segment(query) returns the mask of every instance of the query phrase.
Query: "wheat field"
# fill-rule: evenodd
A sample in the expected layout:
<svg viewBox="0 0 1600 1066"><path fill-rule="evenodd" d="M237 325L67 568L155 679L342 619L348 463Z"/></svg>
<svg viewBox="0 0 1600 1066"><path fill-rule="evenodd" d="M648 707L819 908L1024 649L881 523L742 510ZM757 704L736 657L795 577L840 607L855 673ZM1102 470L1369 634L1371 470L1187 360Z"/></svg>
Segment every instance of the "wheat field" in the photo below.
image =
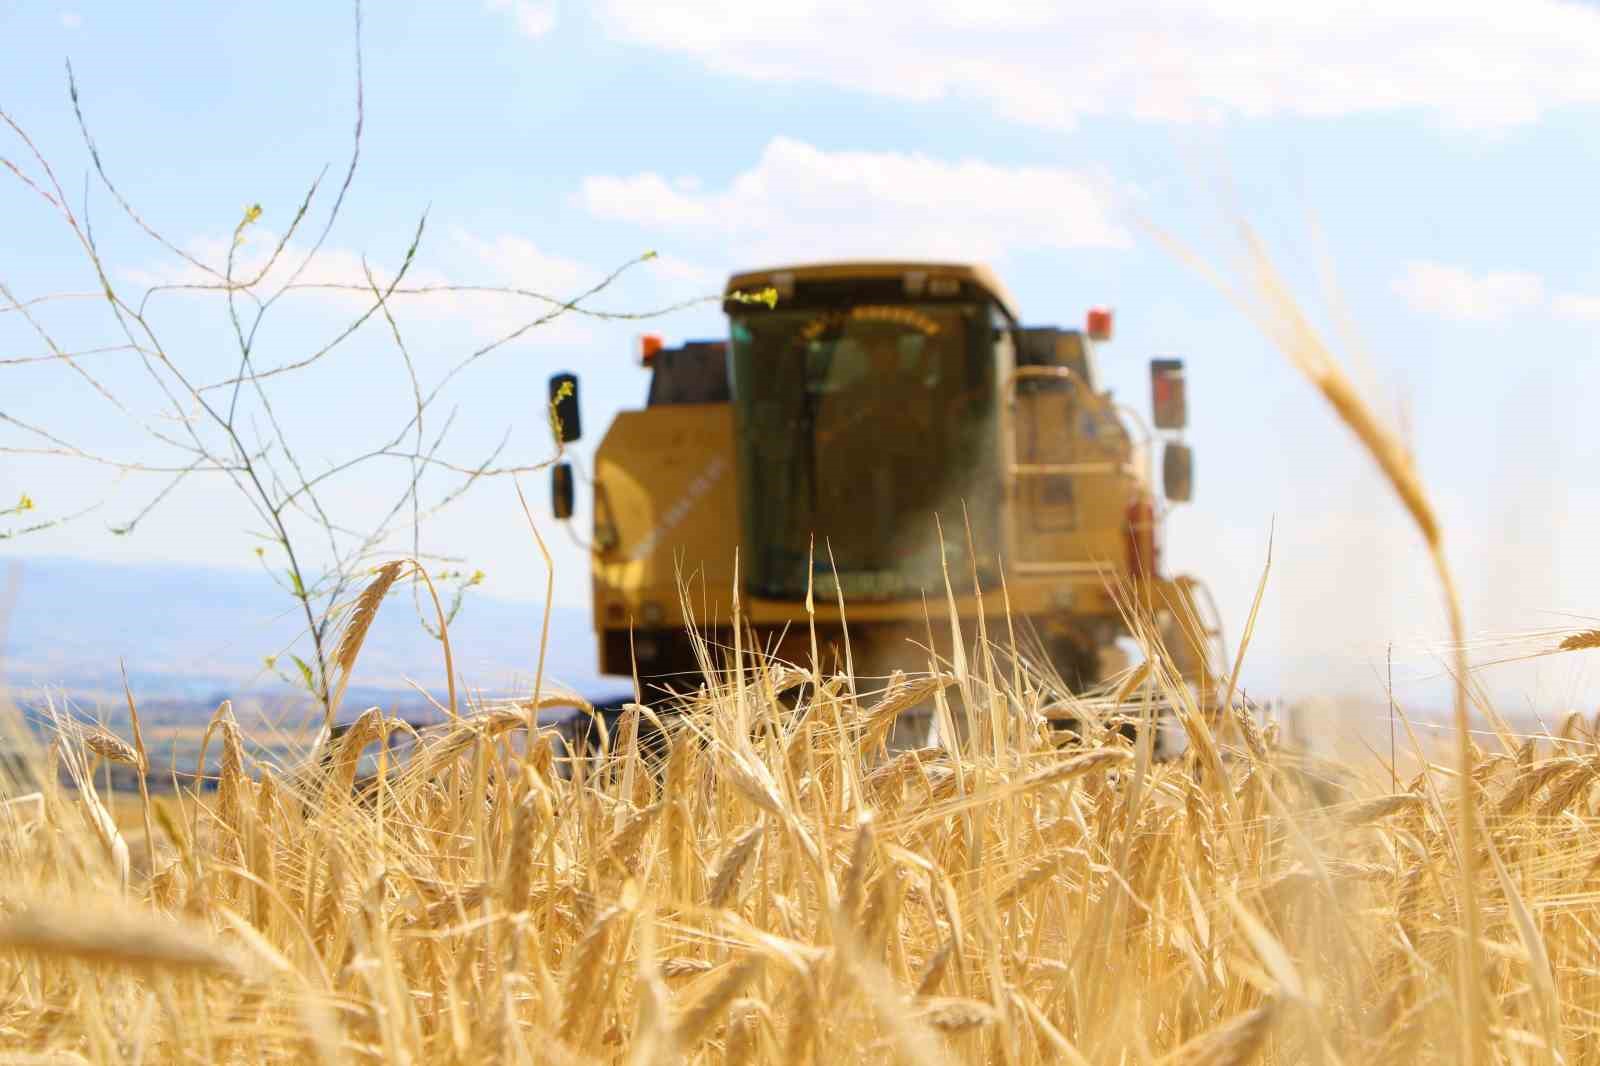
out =
<svg viewBox="0 0 1600 1066"><path fill-rule="evenodd" d="M47 754L79 784L5 807L0 1042L13 1062L993 1062L1140 1063L1579 1062L1600 1059L1595 738L1580 718L1542 742L1505 736L1503 750L1474 753L1475 862L1460 854L1461 790L1448 766L1428 765L1395 788L1389 767L1334 765L1295 751L1249 713L1203 714L1159 654L1073 709L1087 723L1082 740L1060 746L1042 711L1072 699L1004 649L977 643L966 660L859 695L851 679L729 652L676 719L658 756L640 742L641 711L625 713L606 757L572 761L548 729L526 739L532 702L476 707L422 736L411 758L358 783L356 756L400 724L372 708L340 739L292 767L252 763L226 705L212 722L223 760L218 790L143 799L154 850L137 862L93 784L96 760L142 763L142 744L58 718ZM882 744L896 715L931 698L943 742L893 755ZM1112 728L1116 715L1148 723L1158 711L1177 717L1189 748L1167 760ZM1468 899L1478 912L1477 953L1463 943Z"/></svg>

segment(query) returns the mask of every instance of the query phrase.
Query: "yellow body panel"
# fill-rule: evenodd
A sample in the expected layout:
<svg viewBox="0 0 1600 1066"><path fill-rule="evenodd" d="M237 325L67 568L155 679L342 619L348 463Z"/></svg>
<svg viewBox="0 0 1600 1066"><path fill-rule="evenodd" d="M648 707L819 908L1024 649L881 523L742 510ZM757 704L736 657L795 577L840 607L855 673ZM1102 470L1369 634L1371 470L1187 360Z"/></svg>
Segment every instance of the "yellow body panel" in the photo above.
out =
<svg viewBox="0 0 1600 1066"><path fill-rule="evenodd" d="M679 574L704 596L707 608L725 614L730 606L740 525L734 462L732 410L728 405L667 405L619 413L598 449L595 468L597 541L612 541L592 555L596 625L599 629L662 625L680 627L686 622L679 595ZM696 603L696 621L709 622Z"/></svg>

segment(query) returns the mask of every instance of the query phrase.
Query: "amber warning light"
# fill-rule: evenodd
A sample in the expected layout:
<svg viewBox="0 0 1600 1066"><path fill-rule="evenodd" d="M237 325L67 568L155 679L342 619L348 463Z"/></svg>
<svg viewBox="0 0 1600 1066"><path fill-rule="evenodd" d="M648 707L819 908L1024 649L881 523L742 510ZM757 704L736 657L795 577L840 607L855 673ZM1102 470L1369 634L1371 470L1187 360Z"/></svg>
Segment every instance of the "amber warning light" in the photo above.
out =
<svg viewBox="0 0 1600 1066"><path fill-rule="evenodd" d="M663 349L663 340L659 335L647 334L640 337L638 343L638 356L640 365L647 368L652 366L656 356Z"/></svg>
<svg viewBox="0 0 1600 1066"><path fill-rule="evenodd" d="M1113 314L1110 308L1096 307L1089 310L1087 316L1087 334L1090 339L1096 341L1110 341L1112 334Z"/></svg>

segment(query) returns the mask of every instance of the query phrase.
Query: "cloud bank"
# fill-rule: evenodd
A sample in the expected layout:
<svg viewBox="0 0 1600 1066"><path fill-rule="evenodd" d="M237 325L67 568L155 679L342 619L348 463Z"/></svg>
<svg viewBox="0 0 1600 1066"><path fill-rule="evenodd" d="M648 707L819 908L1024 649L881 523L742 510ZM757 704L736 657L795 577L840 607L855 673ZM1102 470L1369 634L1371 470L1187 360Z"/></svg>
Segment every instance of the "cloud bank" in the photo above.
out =
<svg viewBox="0 0 1600 1066"><path fill-rule="evenodd" d="M755 164L718 189L706 189L695 179L672 180L656 172L585 178L578 198L593 216L671 231L695 231L737 241L747 259L793 259L823 256L893 255L991 259L1019 249L1124 248L1132 242L1113 218L1114 187L1109 179L1088 171L1002 166L971 159L952 161L896 152L828 151L788 137L771 139Z"/></svg>
<svg viewBox="0 0 1600 1066"><path fill-rule="evenodd" d="M600 0L594 14L616 38L688 57L717 73L758 81L824 85L909 101L962 100L982 105L1015 122L1062 129L1095 115L1181 123L1225 118L1330 117L1365 113L1422 112L1452 126L1494 128L1529 123L1551 108L1600 102L1600 9L1566 0L1534 0L1500 5L1404 0L1379 5L1350 2L1291 4L1265 0L1160 0L1104 5L1057 3L1046 0L936 0L911 6L831 0L730 4L717 0Z"/></svg>

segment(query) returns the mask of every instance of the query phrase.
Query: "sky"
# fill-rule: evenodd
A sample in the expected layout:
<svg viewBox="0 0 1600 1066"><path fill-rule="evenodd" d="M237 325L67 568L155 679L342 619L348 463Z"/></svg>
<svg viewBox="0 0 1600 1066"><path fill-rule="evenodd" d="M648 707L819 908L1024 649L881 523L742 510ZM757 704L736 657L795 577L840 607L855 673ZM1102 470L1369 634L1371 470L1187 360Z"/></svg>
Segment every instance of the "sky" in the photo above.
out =
<svg viewBox="0 0 1600 1066"><path fill-rule="evenodd" d="M410 284L512 286L567 300L632 262L587 308L618 313L689 305L642 323L566 314L482 355L445 387L429 435L455 410L445 455L470 467L505 439L502 464L547 459L544 381L559 369L581 375L585 457L616 410L641 406L648 379L632 357L640 331L679 341L726 332L714 295L732 270L841 256L942 257L989 262L1008 284L1027 324L1077 326L1091 305L1115 308L1117 336L1100 350L1102 375L1119 397L1146 407L1149 358L1176 355L1187 361L1197 497L1169 517L1166 559L1209 582L1237 639L1271 548L1271 570L1245 678L1266 694L1378 694L1391 645L1403 694L1437 701L1445 617L1428 558L1398 502L1344 428L1217 278L1250 289L1240 227L1258 233L1298 299L1379 412L1401 429L1440 516L1479 663L1505 657L1532 632L1593 624L1600 611L1600 504L1592 398L1600 393L1600 211L1600 8L1545 0L1510 5L1194 3L1168 0L1119 5L993 0L864 5L834 0L729 5L701 0L369 4L361 14L361 153L338 220L300 281L348 285L393 279L426 215ZM0 0L0 107L48 162L121 294L206 280L252 204L262 207L234 254L242 270L260 271L319 171L327 176L267 282L285 280L311 248L350 161L358 79L355 11L330 3L132 5ZM101 301L52 298L19 312L0 292L0 448L59 446L161 467L175 460L147 435L177 428L132 351ZM0 541L0 554L255 567L252 514L215 474L182 482L126 536L112 534L167 485L166 475L0 452L0 510L27 493L34 510L0 518L0 531L96 508L50 530ZM377 316L323 359L274 385L275 411L311 468L367 451L408 412L412 388L390 328ZM41 193L49 178L16 130L0 131L0 282L20 302L100 289L80 241ZM485 572L485 595L541 600L546 576L509 479L484 481L427 527L423 548L460 555ZM393 314L424 385L544 307L529 298L454 293L396 299ZM238 362L226 303L216 292L157 291L148 306L168 352L195 380L224 381ZM349 290L308 288L275 304L256 341L261 364L290 363L322 348L363 306ZM1483 671L1498 700L1543 710L1600 705L1593 664L1570 657ZM556 559L555 601L581 607L589 596L585 555L550 519L544 476L522 479ZM356 525L386 505L405 466L382 460L336 482L335 501ZM95 175L67 93L69 60L93 144L136 223Z"/></svg>

